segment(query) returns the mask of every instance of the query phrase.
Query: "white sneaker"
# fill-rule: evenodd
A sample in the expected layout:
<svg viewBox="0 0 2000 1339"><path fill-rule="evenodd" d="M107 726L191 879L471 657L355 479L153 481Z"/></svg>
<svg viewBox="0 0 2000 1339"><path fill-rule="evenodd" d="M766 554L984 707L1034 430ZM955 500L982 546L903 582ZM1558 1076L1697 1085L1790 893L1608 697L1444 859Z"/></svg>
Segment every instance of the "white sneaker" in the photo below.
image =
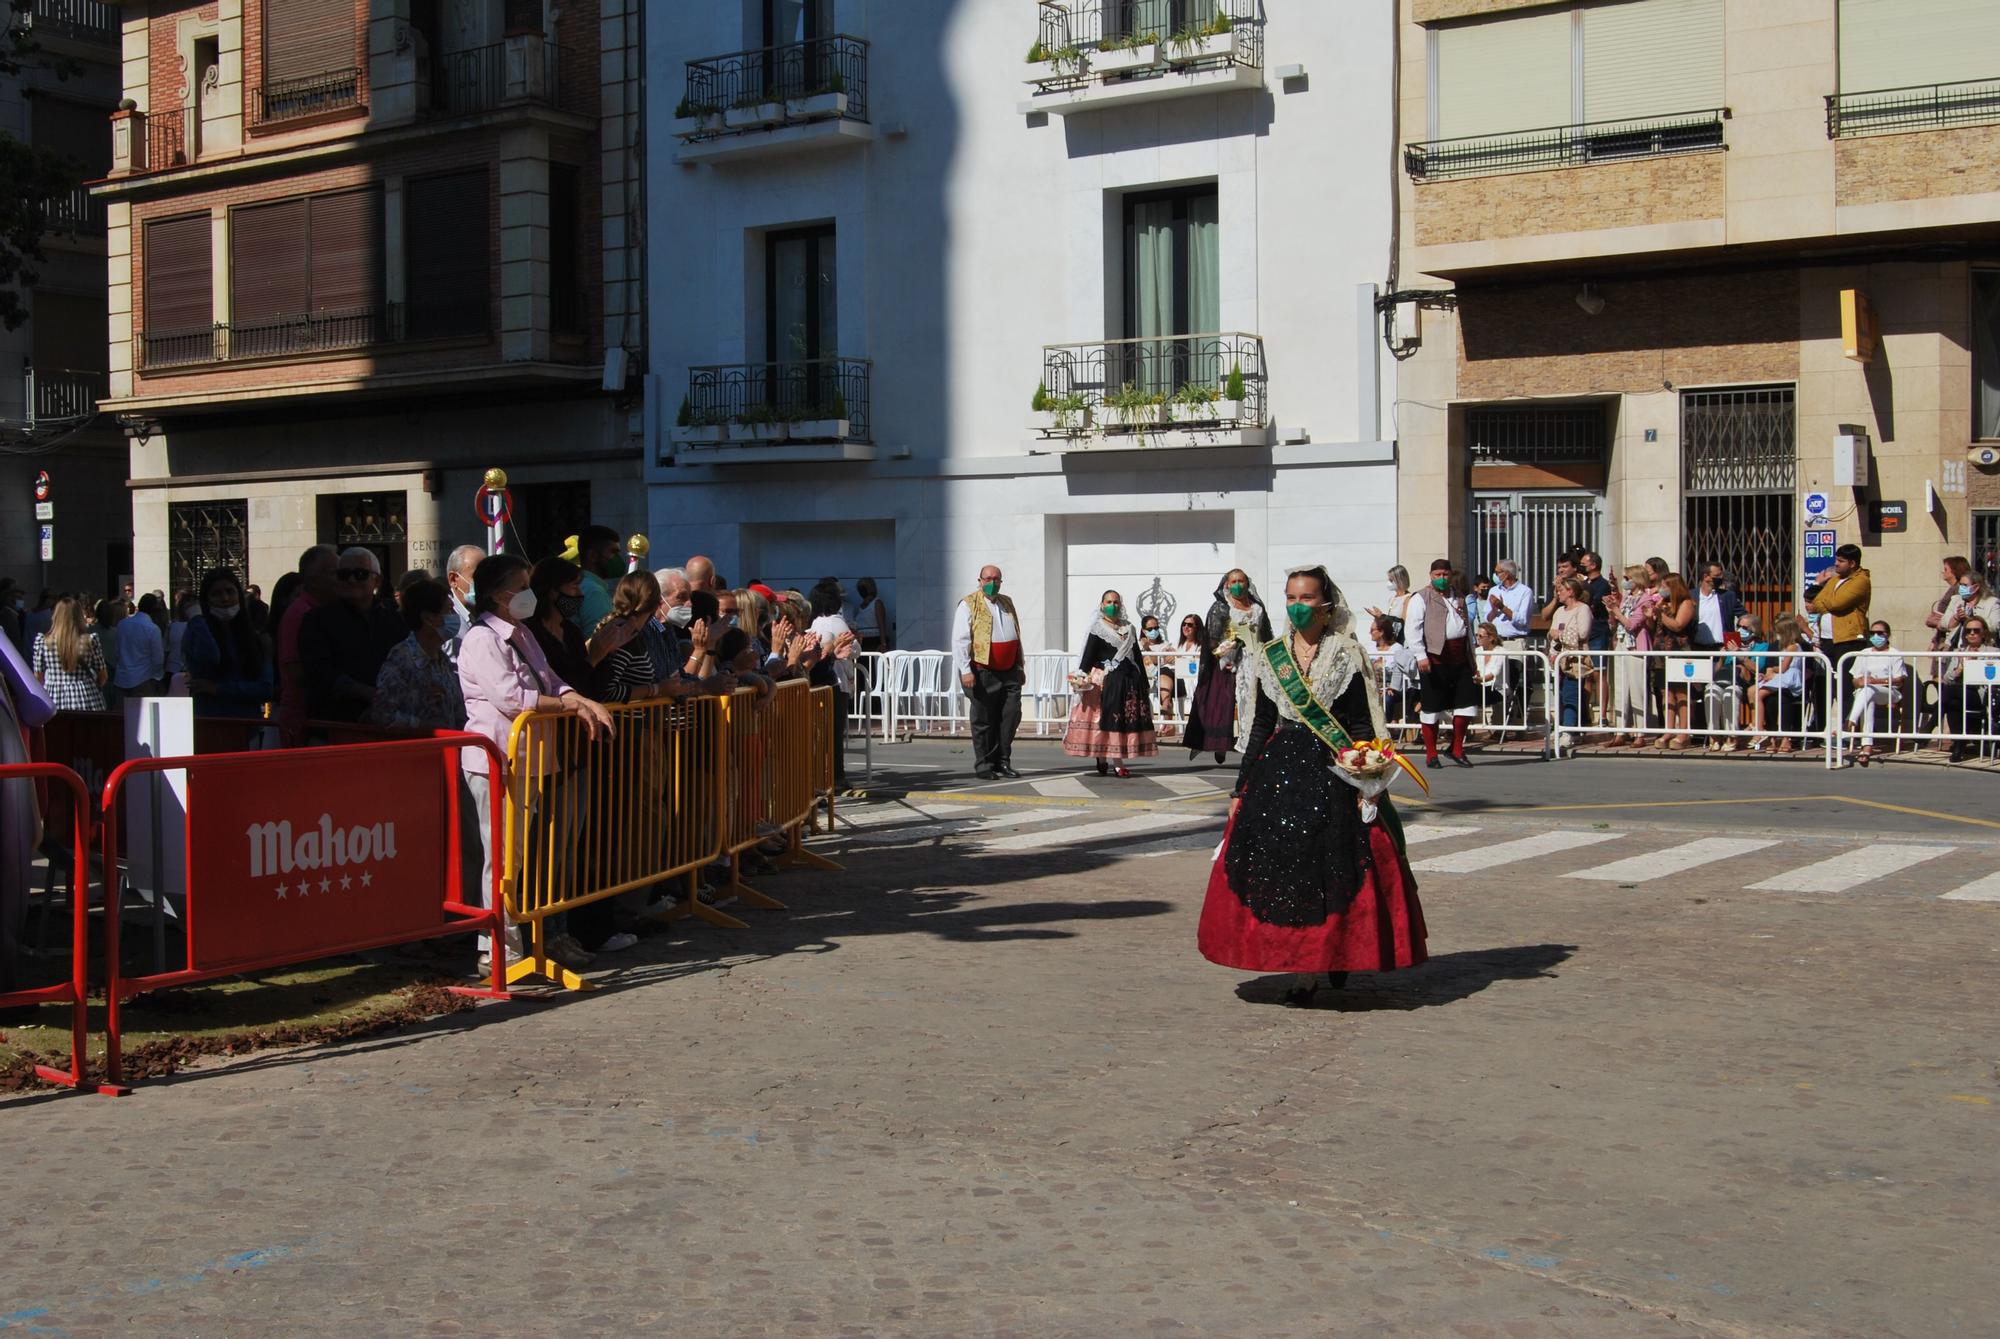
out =
<svg viewBox="0 0 2000 1339"><path fill-rule="evenodd" d="M617 932L605 940L594 953L598 955L618 952L629 948L638 943L638 936L629 932Z"/></svg>
<svg viewBox="0 0 2000 1339"><path fill-rule="evenodd" d="M641 914L642 918L657 919L667 915L679 906L679 899L671 895L662 895L646 906Z"/></svg>

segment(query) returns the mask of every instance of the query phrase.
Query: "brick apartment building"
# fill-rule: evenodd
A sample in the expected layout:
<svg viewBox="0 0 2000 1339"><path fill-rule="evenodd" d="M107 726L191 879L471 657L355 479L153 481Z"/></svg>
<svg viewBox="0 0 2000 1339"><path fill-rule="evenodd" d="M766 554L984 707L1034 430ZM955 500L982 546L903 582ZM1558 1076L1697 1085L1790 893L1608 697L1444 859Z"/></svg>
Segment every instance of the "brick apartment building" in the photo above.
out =
<svg viewBox="0 0 2000 1339"><path fill-rule="evenodd" d="M1975 553L1991 570L2000 540L2000 7L1987 0L1632 0L1552 4L1518 0L1400 0L1401 288L1434 291L1397 306L1387 334L1399 350L1400 550L1412 570L1442 552L1486 571L1500 555L1519 557L1544 591L1560 546L1582 541L1619 565L1661 554L1686 570L1711 557L1735 567L1752 602L1768 612L1797 605L1810 500L1827 499L1824 529L1865 547L1878 615L1890 618L1902 645L1920 645L1942 555Z"/></svg>
<svg viewBox="0 0 2000 1339"><path fill-rule="evenodd" d="M107 204L110 302L109 400L129 439L136 571L141 588L188 585L222 562L268 588L313 541L374 547L392 577L413 566L438 570L451 545L485 537L472 503L484 470L504 466L514 487L514 550L541 557L589 519L630 530L643 522L637 415L643 332L638 300L640 0L557 6L544 0L160 0L124 5L124 102L112 121L112 175L98 191Z"/></svg>

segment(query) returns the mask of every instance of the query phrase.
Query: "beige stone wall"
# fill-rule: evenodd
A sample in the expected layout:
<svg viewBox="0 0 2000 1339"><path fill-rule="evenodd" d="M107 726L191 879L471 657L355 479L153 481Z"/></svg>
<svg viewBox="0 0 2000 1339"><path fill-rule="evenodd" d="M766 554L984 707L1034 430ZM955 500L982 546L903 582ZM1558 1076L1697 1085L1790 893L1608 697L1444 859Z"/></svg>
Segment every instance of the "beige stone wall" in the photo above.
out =
<svg viewBox="0 0 2000 1339"><path fill-rule="evenodd" d="M1550 0L1413 0L1412 8L1416 23L1430 23L1516 11L1551 7Z"/></svg>
<svg viewBox="0 0 2000 1339"><path fill-rule="evenodd" d="M1837 87L1836 0L1730 0L1725 9L1725 99L1733 114L1727 125L1726 224L1729 244L1831 235L1835 231L1833 149L1826 137L1823 98Z"/></svg>
<svg viewBox="0 0 2000 1339"><path fill-rule="evenodd" d="M1724 206L1725 154L1704 153L1579 167L1421 183L1415 187L1415 242L1423 247L1552 233L1634 227L1721 217Z"/></svg>
<svg viewBox="0 0 2000 1339"><path fill-rule="evenodd" d="M1876 203L2000 192L2000 125L1990 125L1845 139L1835 142L1836 180L1840 202L1847 206Z"/></svg>

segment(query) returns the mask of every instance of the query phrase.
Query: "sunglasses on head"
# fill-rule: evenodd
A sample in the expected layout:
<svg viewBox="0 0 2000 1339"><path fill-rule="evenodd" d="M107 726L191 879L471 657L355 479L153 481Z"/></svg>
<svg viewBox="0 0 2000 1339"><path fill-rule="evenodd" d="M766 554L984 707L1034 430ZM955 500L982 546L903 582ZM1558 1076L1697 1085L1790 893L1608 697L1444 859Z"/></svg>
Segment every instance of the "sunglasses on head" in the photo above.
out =
<svg viewBox="0 0 2000 1339"><path fill-rule="evenodd" d="M339 569L336 573L337 578L342 581L357 584L365 581L375 576L373 569Z"/></svg>

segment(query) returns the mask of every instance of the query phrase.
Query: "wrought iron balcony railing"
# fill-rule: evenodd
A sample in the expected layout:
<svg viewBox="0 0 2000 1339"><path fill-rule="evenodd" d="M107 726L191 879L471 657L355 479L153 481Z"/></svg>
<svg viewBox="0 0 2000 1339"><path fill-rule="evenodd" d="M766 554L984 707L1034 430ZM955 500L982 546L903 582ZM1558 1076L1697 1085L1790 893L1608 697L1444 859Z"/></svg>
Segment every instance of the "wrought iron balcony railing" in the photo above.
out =
<svg viewBox="0 0 2000 1339"><path fill-rule="evenodd" d="M23 18L24 24L30 31L97 45L117 45L123 27L117 6L100 0L32 0L32 5Z"/></svg>
<svg viewBox="0 0 2000 1339"><path fill-rule="evenodd" d="M39 369L31 365L25 373L26 397L32 424L81 422L95 415L97 403L108 394L108 376L102 372L61 369Z"/></svg>
<svg viewBox="0 0 2000 1339"><path fill-rule="evenodd" d="M138 169L151 172L164 171L192 164L198 153L197 109L189 107L168 109L144 114L145 156Z"/></svg>
<svg viewBox="0 0 2000 1339"><path fill-rule="evenodd" d="M1042 382L1049 404L1048 431L1060 432L1149 433L1173 426L1250 428L1268 426L1268 381L1261 336L1240 331L1110 340L1045 346Z"/></svg>
<svg viewBox="0 0 2000 1339"><path fill-rule="evenodd" d="M138 335L140 369L148 371L200 364L337 352L397 341L404 338L405 314L402 304L386 304L381 306L295 315L257 322L222 323L168 330L142 330Z"/></svg>
<svg viewBox="0 0 2000 1339"><path fill-rule="evenodd" d="M105 233L106 225L103 203L92 196L88 186L79 184L58 195L52 196L44 204L44 218L51 230L63 233L94 235Z"/></svg>
<svg viewBox="0 0 2000 1339"><path fill-rule="evenodd" d="M1940 128L2000 122L2000 78L1826 95L1825 101L1828 138L1850 137L1872 133Z"/></svg>
<svg viewBox="0 0 2000 1339"><path fill-rule="evenodd" d="M436 58L432 84L432 110L448 114L490 111L515 102L555 107L563 105L560 77L562 47L537 40L528 42L505 42L442 55Z"/></svg>
<svg viewBox="0 0 2000 1339"><path fill-rule="evenodd" d="M841 35L687 61L685 90L677 115L701 122L697 137L764 129L790 122L843 118L863 122L868 120L869 43L863 39Z"/></svg>
<svg viewBox="0 0 2000 1339"><path fill-rule="evenodd" d="M1153 61L1132 68L1121 62L1115 75L1127 79L1163 75L1179 70L1237 65L1263 67L1263 25L1257 0L1158 0L1154 3L1134 3L1130 0L1068 0L1042 4L1038 39L1029 60L1053 62L1050 79L1043 81L1049 89L1080 83L1092 75L1094 55L1152 51Z"/></svg>
<svg viewBox="0 0 2000 1339"><path fill-rule="evenodd" d="M361 71L357 66L303 77L271 82L252 91L253 124L263 125L339 111L358 106L361 99Z"/></svg>
<svg viewBox="0 0 2000 1339"><path fill-rule="evenodd" d="M689 435L712 435L718 439L755 440L837 440L861 443L871 441L870 394L872 364L870 360L833 357L810 360L690 367L685 407L678 426Z"/></svg>
<svg viewBox="0 0 2000 1339"><path fill-rule="evenodd" d="M1731 117L1728 107L1665 117L1596 122L1495 135L1463 137L1406 145L1404 156L1405 168L1414 180L1425 181L1473 175L1546 169L1725 149L1723 122Z"/></svg>

